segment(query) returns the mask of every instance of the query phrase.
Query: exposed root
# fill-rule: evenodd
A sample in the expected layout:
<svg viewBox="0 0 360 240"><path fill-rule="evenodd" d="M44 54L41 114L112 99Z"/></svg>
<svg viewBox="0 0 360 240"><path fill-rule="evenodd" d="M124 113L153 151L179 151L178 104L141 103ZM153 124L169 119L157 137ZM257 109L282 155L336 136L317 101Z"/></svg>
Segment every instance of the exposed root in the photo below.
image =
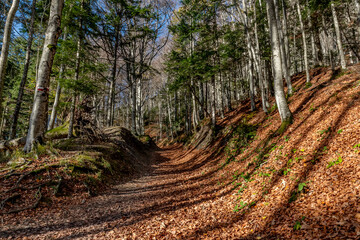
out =
<svg viewBox="0 0 360 240"><path fill-rule="evenodd" d="M18 194L14 194L9 197L1 201L0 205L0 209L3 209L6 203L10 201L14 200L20 197L22 195Z"/></svg>
<svg viewBox="0 0 360 240"><path fill-rule="evenodd" d="M59 192L61 187L62 181L63 183L63 179L64 178L60 177L58 182L54 190L54 195L56 196Z"/></svg>
<svg viewBox="0 0 360 240"><path fill-rule="evenodd" d="M4 213L1 213L2 215L7 214L18 213L26 210L33 209L37 208L37 207L39 204L42 198L41 188L40 186L38 190L36 193L36 195L40 196L37 199L35 203L30 206L16 209L14 209Z"/></svg>

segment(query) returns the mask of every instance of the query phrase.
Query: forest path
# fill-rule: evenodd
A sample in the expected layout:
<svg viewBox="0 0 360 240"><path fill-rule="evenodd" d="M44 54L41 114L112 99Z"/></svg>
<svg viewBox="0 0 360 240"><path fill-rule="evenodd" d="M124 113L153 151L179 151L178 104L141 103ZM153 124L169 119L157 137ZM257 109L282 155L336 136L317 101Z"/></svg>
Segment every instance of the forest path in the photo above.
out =
<svg viewBox="0 0 360 240"><path fill-rule="evenodd" d="M222 197L229 191L222 191L224 187L217 183L211 175L216 174L217 161L210 161L207 155L197 150L187 151L180 146L173 146L156 152L151 155L155 163L152 171L138 178L124 184L117 185L102 195L89 199L82 204L62 209L52 209L50 213L37 211L36 216L30 216L18 221L3 223L0 233L0 238L57 239L175 239L182 239L197 238L198 233L206 237L208 229L222 229L216 222L224 217L220 208L228 205ZM227 213L231 215L233 205L229 206Z"/></svg>

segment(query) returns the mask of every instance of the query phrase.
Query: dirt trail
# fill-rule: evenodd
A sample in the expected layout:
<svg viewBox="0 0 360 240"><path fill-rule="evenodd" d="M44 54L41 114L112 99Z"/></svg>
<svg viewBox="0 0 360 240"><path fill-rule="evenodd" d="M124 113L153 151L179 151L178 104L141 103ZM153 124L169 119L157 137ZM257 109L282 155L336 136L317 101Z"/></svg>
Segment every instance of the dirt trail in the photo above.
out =
<svg viewBox="0 0 360 240"><path fill-rule="evenodd" d="M18 223L13 219L5 219L0 232L0 238L59 239L139 239L190 238L195 237L198 233L205 234L206 227L213 229L213 223L221 222L221 210L219 206L225 207L225 202L221 205L217 204L222 194L219 187L210 176L216 171L208 171L217 161L206 161L205 155L195 150L191 151L186 151L179 146L173 147L156 152L151 156L159 162L153 166L153 171L135 180L114 187L107 193L88 200L81 205L71 207L64 209L52 209L51 212L39 213L34 216L30 216ZM203 227L204 231L197 232Z"/></svg>

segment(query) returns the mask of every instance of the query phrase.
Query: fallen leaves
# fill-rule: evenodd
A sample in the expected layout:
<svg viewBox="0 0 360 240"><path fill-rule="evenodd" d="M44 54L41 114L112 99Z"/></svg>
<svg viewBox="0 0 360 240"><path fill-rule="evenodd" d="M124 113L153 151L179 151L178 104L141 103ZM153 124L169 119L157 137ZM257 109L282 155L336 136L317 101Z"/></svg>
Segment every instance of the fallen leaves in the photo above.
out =
<svg viewBox="0 0 360 240"><path fill-rule="evenodd" d="M269 239L273 238L290 239L327 239L331 238L356 239L360 233L360 208L359 204L360 188L360 176L359 151L355 153L354 146L360 143L360 105L350 97L360 90L356 88L343 89L342 78L330 81L331 74L329 69L321 69L312 89L305 90L300 88L304 83L304 77L294 84L299 90L291 99L290 109L295 113L295 121L285 134L287 138L272 139L276 149L269 153L267 160L256 169L248 164L256 158L258 145L281 124L277 112L270 115L271 119L261 112L255 114L251 123L263 122L257 134L257 139L241 154L235 159L238 161L220 170L218 165L224 160L224 156L213 157L221 146L221 138L209 149L202 151L171 146L152 155L158 160L151 172L127 183L116 186L104 194L93 198L82 198L73 205L64 205L66 199L60 198L55 205L67 207L49 208L26 215L4 216L4 226L0 232L0 237L34 238L43 239L51 238L118 239ZM247 113L249 105L242 105L238 110L231 113L221 122L224 126L238 123ZM234 171L251 173L241 194L232 187ZM249 203L244 210L234 214L234 206L237 200ZM328 162L338 157L339 153L345 161L335 167L327 168ZM293 191L300 192L295 201L289 203L289 198ZM328 86L317 90L316 86L324 82L329 82ZM340 91L341 99L336 101L331 96ZM329 128L333 129L319 137L319 131ZM303 219L299 224L298 230L294 230L294 225L299 219ZM349 75L349 85L355 76ZM317 111L308 111L312 105ZM342 129L341 134L337 133L338 129ZM266 176L259 172L271 174ZM290 170L284 175L284 170Z"/></svg>

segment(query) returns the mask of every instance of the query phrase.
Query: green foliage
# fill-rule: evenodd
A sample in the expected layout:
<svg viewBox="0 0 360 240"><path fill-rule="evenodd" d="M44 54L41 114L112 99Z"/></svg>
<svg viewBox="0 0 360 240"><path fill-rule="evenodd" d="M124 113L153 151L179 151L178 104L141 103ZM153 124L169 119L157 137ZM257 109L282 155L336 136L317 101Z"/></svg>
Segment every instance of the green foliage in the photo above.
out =
<svg viewBox="0 0 360 240"><path fill-rule="evenodd" d="M306 188L306 183L304 182L305 183L300 183L298 186L298 192L301 192L304 188L305 186Z"/></svg>
<svg viewBox="0 0 360 240"><path fill-rule="evenodd" d="M360 144L357 144L353 146L355 153L358 153L360 149Z"/></svg>
<svg viewBox="0 0 360 240"><path fill-rule="evenodd" d="M326 133L329 133L331 131L331 127L327 127L329 128L319 131L320 135L322 135Z"/></svg>
<svg viewBox="0 0 360 240"><path fill-rule="evenodd" d="M291 169L287 169L283 171L283 174L286 175L291 171Z"/></svg>
<svg viewBox="0 0 360 240"><path fill-rule="evenodd" d="M269 111L270 114L277 110L277 106L276 103L274 103Z"/></svg>
<svg viewBox="0 0 360 240"><path fill-rule="evenodd" d="M301 182L303 183L299 183L297 188L294 192L293 190L289 199L289 203L296 201L298 197L299 197L301 193L305 191L305 189L307 186L308 182Z"/></svg>
<svg viewBox="0 0 360 240"><path fill-rule="evenodd" d="M312 87L312 83L311 82L307 82L305 85L305 89L311 88Z"/></svg>
<svg viewBox="0 0 360 240"><path fill-rule="evenodd" d="M329 168L335 165L337 165L343 162L343 160L340 154L337 159L329 162L327 166L327 168Z"/></svg>
<svg viewBox="0 0 360 240"><path fill-rule="evenodd" d="M300 220L296 221L296 222L293 228L295 230L300 230L302 226L302 222L305 218L305 216L303 216Z"/></svg>
<svg viewBox="0 0 360 240"><path fill-rule="evenodd" d="M234 210L232 211L236 212L240 212L239 211L249 205L248 204L248 203L242 201L237 205L236 205Z"/></svg>
<svg viewBox="0 0 360 240"><path fill-rule="evenodd" d="M313 112L317 110L319 108L315 107L314 108L314 104L311 104L310 108L310 112Z"/></svg>
<svg viewBox="0 0 360 240"><path fill-rule="evenodd" d="M234 160L237 155L241 154L254 138L256 135L257 126L251 125L244 122L243 122L235 128L231 133L231 137L226 146L225 151L227 157L226 164L227 164Z"/></svg>

